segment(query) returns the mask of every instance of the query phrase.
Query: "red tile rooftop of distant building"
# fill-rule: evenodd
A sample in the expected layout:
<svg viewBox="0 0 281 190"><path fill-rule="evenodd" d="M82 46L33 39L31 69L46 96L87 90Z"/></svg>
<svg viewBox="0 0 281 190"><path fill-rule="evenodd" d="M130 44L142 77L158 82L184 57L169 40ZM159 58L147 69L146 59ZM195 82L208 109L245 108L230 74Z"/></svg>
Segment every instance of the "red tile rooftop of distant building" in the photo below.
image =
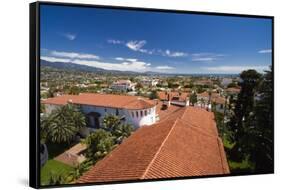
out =
<svg viewBox="0 0 281 190"><path fill-rule="evenodd" d="M160 100L169 100L167 99L171 100L176 97L177 97L179 101L186 101L186 100L189 96L190 94L186 92L177 92L171 91L173 92L158 91L157 94Z"/></svg>
<svg viewBox="0 0 281 190"><path fill-rule="evenodd" d="M103 159L100 161L78 179L77 183L101 182L116 181L150 179L193 176L212 175L228 174L229 170L222 142L218 135L213 113L200 108L190 107L179 109L170 114L167 118L153 125L141 127L128 138L124 140L122 144L117 147Z"/></svg>
<svg viewBox="0 0 281 190"><path fill-rule="evenodd" d="M61 105L65 105L69 102L76 104L87 105L99 106L104 107L120 108L131 109L146 109L151 108L155 106L155 101L149 100L148 99L135 96L118 95L108 94L85 93L84 93L82 93L78 95L65 95L47 99L42 101L42 103L47 104Z"/></svg>

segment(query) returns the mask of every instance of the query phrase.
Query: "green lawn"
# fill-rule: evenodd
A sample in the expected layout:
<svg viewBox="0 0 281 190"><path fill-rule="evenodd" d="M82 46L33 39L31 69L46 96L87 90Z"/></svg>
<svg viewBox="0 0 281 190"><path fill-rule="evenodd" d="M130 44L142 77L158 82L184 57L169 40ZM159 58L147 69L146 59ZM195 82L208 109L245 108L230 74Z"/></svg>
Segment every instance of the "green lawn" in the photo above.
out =
<svg viewBox="0 0 281 190"><path fill-rule="evenodd" d="M48 182L51 174L60 174L67 175L71 170L72 172L73 168L65 164L55 160L51 159L52 160L48 160L45 165L41 168L41 185L48 185Z"/></svg>
<svg viewBox="0 0 281 190"><path fill-rule="evenodd" d="M54 156L55 157L62 153L71 147L74 144L69 144L65 143L59 144L47 143L48 152L49 156L49 159L41 169L41 185L48 185L49 177L50 179L51 174L58 174L56 175L63 174L67 174L74 169L70 166L58 161L54 160Z"/></svg>

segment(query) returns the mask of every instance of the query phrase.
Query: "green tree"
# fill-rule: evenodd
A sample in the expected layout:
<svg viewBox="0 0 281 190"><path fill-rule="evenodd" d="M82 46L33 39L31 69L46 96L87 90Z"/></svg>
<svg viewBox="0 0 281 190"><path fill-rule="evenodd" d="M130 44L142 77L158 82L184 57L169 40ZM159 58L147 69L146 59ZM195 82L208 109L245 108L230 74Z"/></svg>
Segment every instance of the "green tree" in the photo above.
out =
<svg viewBox="0 0 281 190"><path fill-rule="evenodd" d="M142 84L138 82L135 87L137 90L138 88L138 90L143 88L143 85Z"/></svg>
<svg viewBox="0 0 281 190"><path fill-rule="evenodd" d="M240 161L247 158L250 153L251 146L255 143L254 140L250 134L254 124L254 100L257 88L261 79L261 75L254 70L246 70L248 71L243 71L240 75L242 82L240 83L241 89L240 93L238 95L237 101L235 102L235 106L234 111L232 115L228 124L229 128L232 133L230 141L235 144L231 150L231 154L233 159Z"/></svg>
<svg viewBox="0 0 281 190"><path fill-rule="evenodd" d="M233 82L229 84L228 83L227 88L234 88L239 86L234 82Z"/></svg>
<svg viewBox="0 0 281 190"><path fill-rule="evenodd" d="M149 95L149 99L153 100L154 99L158 99L159 98L157 93L158 92L154 90L150 92L152 93Z"/></svg>
<svg viewBox="0 0 281 190"><path fill-rule="evenodd" d="M110 132L108 132L103 129L97 129L97 130L89 134L85 140L84 141L84 142L87 146L86 154L87 158L88 158L95 163L96 162L104 157L113 149L114 145L113 137Z"/></svg>
<svg viewBox="0 0 281 190"><path fill-rule="evenodd" d="M124 139L130 136L133 130L132 126L130 124L126 124L122 123L119 117L115 115L109 114L111 115L106 115L103 119L102 125L104 130L108 131L109 132L113 135L114 141L115 143L120 144L123 140Z"/></svg>
<svg viewBox="0 0 281 190"><path fill-rule="evenodd" d="M274 137L273 130L274 132L273 111L273 81L272 68L266 72L263 78L262 82L258 90L259 98L256 102L255 107L254 116L255 124L252 130L250 130L250 135L253 136L254 143L251 147L250 154L250 159L255 165L255 171L257 172L266 173L270 172L270 173L274 171L273 161L274 159L273 139Z"/></svg>
<svg viewBox="0 0 281 190"><path fill-rule="evenodd" d="M197 97L196 93L192 93L190 96L190 102L193 107L196 102L197 104Z"/></svg>
<svg viewBox="0 0 281 190"><path fill-rule="evenodd" d="M112 133L114 137L115 142L118 144L119 144L126 138L130 136L133 130L132 126L129 124L122 124L118 125Z"/></svg>
<svg viewBox="0 0 281 190"><path fill-rule="evenodd" d="M81 163L76 166L75 167L69 174L68 176L71 182L72 181L79 179L79 176L80 178L83 174L84 173L90 169L90 168L93 164L94 163L90 160L87 160Z"/></svg>
<svg viewBox="0 0 281 190"><path fill-rule="evenodd" d="M85 116L84 116L76 106L69 104L66 105L61 107L60 107L53 111L48 115L42 118L40 127L41 127L42 132L41 133L41 139L46 138L44 139L49 140L54 143L70 143L81 128L86 126Z"/></svg>
<svg viewBox="0 0 281 190"><path fill-rule="evenodd" d="M50 176L49 180L48 185L58 185L70 183L69 182L67 178L64 174L59 174L52 172L51 172L49 176Z"/></svg>
<svg viewBox="0 0 281 190"><path fill-rule="evenodd" d="M120 118L118 116L111 114L109 114L105 116L102 121L102 125L103 129L111 133L121 124Z"/></svg>

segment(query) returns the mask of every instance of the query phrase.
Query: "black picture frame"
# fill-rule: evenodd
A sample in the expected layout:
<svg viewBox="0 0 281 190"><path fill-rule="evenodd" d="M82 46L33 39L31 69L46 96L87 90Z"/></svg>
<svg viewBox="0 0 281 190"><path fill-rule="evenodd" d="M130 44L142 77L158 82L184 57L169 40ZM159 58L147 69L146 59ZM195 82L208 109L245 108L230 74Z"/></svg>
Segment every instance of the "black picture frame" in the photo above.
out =
<svg viewBox="0 0 281 190"><path fill-rule="evenodd" d="M106 182L75 184L41 186L40 183L40 144L40 105L40 5L53 5L67 7L75 7L98 8L141 11L148 12L159 12L184 14L205 15L209 15L226 16L246 18L262 18L271 19L272 23L272 61L273 83L274 86L274 17L272 16L255 15L241 14L226 13L193 11L183 10L174 10L150 8L132 7L119 6L99 5L88 4L70 3L48 2L42 2L38 1L30 4L29 7L29 39L30 37L29 58L30 62L29 69L29 105L29 124L30 122L29 134L29 185L34 188L46 188L67 187L82 186L106 184L116 184L125 183L144 182L155 181L172 180L189 179L202 178L234 176L268 174L266 173L236 174L216 175L184 177L168 178L148 180L136 180L122 181ZM274 113L274 88L273 89L272 99L273 101L273 108L272 112Z"/></svg>

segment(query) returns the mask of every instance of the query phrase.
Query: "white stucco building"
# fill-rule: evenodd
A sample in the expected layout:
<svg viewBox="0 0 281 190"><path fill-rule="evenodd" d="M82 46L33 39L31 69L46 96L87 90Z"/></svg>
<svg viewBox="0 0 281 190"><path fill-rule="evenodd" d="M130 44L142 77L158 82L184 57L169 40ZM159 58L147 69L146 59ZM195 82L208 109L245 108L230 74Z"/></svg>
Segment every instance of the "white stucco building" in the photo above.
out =
<svg viewBox="0 0 281 190"><path fill-rule="evenodd" d="M111 86L111 89L114 91L127 91L129 90L134 91L135 89L135 83L133 83L129 80L117 80L119 81L115 81Z"/></svg>
<svg viewBox="0 0 281 190"><path fill-rule="evenodd" d="M80 106L81 110L86 116L89 130L101 128L102 118L108 114L116 115L120 117L123 122L131 124L136 128L145 125L150 125L156 123L156 105L154 101L139 97L135 96L116 95L106 94L82 93L78 95L65 95L57 97L47 99L41 102L45 104L47 114L51 113L55 109L61 106L71 103Z"/></svg>
<svg viewBox="0 0 281 190"><path fill-rule="evenodd" d="M157 85L159 81L158 79L150 78L142 78L140 81L140 83L144 86L153 87Z"/></svg>

